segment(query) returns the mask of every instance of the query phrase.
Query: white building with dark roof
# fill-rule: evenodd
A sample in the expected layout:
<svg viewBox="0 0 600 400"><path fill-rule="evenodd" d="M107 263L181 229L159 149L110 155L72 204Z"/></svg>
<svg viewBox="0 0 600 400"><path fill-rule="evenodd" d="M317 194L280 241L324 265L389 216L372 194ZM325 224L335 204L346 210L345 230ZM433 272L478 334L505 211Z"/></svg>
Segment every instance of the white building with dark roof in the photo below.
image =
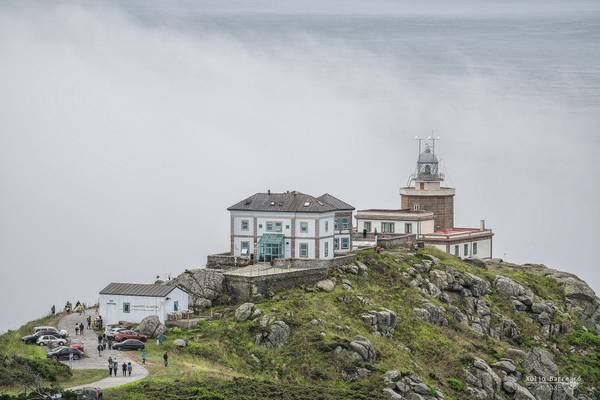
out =
<svg viewBox="0 0 600 400"><path fill-rule="evenodd" d="M337 237L340 248L346 231L349 237L351 230L351 217L349 226L344 225L336 231L336 216L352 210L353 207L330 195L324 195L319 198L295 191L280 193L257 193L228 208L231 224L230 242L231 254L235 256L251 257L260 262L268 262L277 258L330 259L334 257L334 244ZM347 242L347 251L351 251L351 243Z"/></svg>
<svg viewBox="0 0 600 400"><path fill-rule="evenodd" d="M188 293L182 289L176 286L160 284L111 283L99 292L99 312L106 325L114 325L122 321L138 323L148 316L155 315L164 323L168 318L168 314L180 312L188 309Z"/></svg>

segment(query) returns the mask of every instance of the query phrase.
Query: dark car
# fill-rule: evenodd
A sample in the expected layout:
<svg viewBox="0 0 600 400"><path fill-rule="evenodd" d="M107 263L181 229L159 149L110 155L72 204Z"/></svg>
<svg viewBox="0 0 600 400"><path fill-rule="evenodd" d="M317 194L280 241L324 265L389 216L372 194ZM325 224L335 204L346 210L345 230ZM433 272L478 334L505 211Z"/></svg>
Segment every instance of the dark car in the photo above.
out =
<svg viewBox="0 0 600 400"><path fill-rule="evenodd" d="M47 357L52 358L58 360L69 360L72 353L73 360L78 360L84 357L84 353L77 349L69 347L62 346L52 350L48 352Z"/></svg>
<svg viewBox="0 0 600 400"><path fill-rule="evenodd" d="M147 340L146 336L130 330L126 330L128 331L122 331L114 335L114 341L121 342L129 339L133 339L144 342Z"/></svg>
<svg viewBox="0 0 600 400"><path fill-rule="evenodd" d="M75 398L78 400L102 400L103 396L102 392L100 388L90 387L84 387L86 388L76 389L67 392L71 395L67 398Z"/></svg>
<svg viewBox="0 0 600 400"><path fill-rule="evenodd" d="M144 349L145 347L144 343L142 341L134 339L128 339L121 342L113 344L112 348L115 350L137 350Z"/></svg>
<svg viewBox="0 0 600 400"><path fill-rule="evenodd" d="M45 330L41 330L31 335L24 336L21 340L26 344L36 344L38 339L43 336L51 335L59 337L63 337L65 336L59 334L54 330L55 331Z"/></svg>

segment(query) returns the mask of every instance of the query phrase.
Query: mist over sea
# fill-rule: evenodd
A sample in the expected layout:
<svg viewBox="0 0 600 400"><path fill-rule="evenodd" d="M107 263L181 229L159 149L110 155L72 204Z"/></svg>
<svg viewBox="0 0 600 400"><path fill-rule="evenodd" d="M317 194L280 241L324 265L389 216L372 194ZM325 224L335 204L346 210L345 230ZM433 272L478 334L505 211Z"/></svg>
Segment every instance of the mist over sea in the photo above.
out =
<svg viewBox="0 0 600 400"><path fill-rule="evenodd" d="M600 278L596 250L600 220L600 1L472 1L433 2L354 1L220 1L24 2L2 2L0 11L0 289L6 299L0 303L0 332L45 314L54 303L60 308L66 300L95 302L97 292L111 281L151 282L156 275L177 274L186 268L204 265L206 254L227 250L229 225L226 207L258 191L298 190L316 195L329 192L360 208L400 207L398 188L406 183L417 156L413 136L440 135L439 151L449 183L457 188L456 221L459 226L477 226L482 218L495 231L494 256L517 262L538 262L577 274L600 292Z"/></svg>

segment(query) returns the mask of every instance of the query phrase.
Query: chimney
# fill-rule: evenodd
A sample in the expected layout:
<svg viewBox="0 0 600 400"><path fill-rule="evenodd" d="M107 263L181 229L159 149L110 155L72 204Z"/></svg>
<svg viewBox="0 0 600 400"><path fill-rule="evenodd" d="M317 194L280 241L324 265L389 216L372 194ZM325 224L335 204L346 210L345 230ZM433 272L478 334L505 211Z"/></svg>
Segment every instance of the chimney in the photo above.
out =
<svg viewBox="0 0 600 400"><path fill-rule="evenodd" d="M271 190L269 189L268 188L267 194L270 195L271 194Z"/></svg>
<svg viewBox="0 0 600 400"><path fill-rule="evenodd" d="M485 230L485 220L483 219L481 220L480 221L480 230L483 230L481 231Z"/></svg>

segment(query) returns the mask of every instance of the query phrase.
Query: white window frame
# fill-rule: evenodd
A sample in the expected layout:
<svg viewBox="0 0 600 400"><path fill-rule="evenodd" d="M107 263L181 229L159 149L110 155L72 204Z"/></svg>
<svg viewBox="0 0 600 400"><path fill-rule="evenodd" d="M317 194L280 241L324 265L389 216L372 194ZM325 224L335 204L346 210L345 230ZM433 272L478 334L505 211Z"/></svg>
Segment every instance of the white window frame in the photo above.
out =
<svg viewBox="0 0 600 400"><path fill-rule="evenodd" d="M350 239L347 237L342 237L341 240L341 249L344 250L348 250L349 248L350 243Z"/></svg>
<svg viewBox="0 0 600 400"><path fill-rule="evenodd" d="M463 247L464 255L465 257L469 255L469 244L467 243L465 243Z"/></svg>
<svg viewBox="0 0 600 400"><path fill-rule="evenodd" d="M326 220L324 226L326 234L327 233L329 229L329 222L330 221Z"/></svg>
<svg viewBox="0 0 600 400"><path fill-rule="evenodd" d="M178 312L179 310L179 301L177 300L176 299L173 303L173 308L174 312Z"/></svg>
<svg viewBox="0 0 600 400"><path fill-rule="evenodd" d="M300 233L308 233L308 222L304 221L301 221L300 224Z"/></svg>
<svg viewBox="0 0 600 400"><path fill-rule="evenodd" d="M326 259L329 255L329 243L330 242L326 241L324 243L324 256Z"/></svg>
<svg viewBox="0 0 600 400"><path fill-rule="evenodd" d="M282 222L276 221L266 221L265 226L265 228L266 232L270 232L281 233L283 230Z"/></svg>
<svg viewBox="0 0 600 400"><path fill-rule="evenodd" d="M241 231L247 232L248 230L249 232L249 220L245 219L241 220Z"/></svg>
<svg viewBox="0 0 600 400"><path fill-rule="evenodd" d="M302 243L299 243L299 258L308 258L309 247L308 243L304 242L300 242Z"/></svg>
<svg viewBox="0 0 600 400"><path fill-rule="evenodd" d="M123 302L123 313L130 313L131 311L131 304L128 302Z"/></svg>
<svg viewBox="0 0 600 400"><path fill-rule="evenodd" d="M405 229L404 229L406 234L411 234L412 232L412 223L405 223Z"/></svg>
<svg viewBox="0 0 600 400"><path fill-rule="evenodd" d="M472 253L473 255L477 255L478 247L478 243L476 242L474 242L472 246Z"/></svg>
<svg viewBox="0 0 600 400"><path fill-rule="evenodd" d="M454 255L457 257L461 256L460 255L459 245L454 245Z"/></svg>
<svg viewBox="0 0 600 400"><path fill-rule="evenodd" d="M334 251L339 250L339 238L334 238Z"/></svg>
<svg viewBox="0 0 600 400"><path fill-rule="evenodd" d="M367 231L366 232L370 233L372 229L372 225L371 221L364 221L363 224L363 229Z"/></svg>
<svg viewBox="0 0 600 400"><path fill-rule="evenodd" d="M395 223L393 222L382 222L381 225L382 233L395 233ZM385 226L391 227L391 230L387 230L386 231Z"/></svg>

